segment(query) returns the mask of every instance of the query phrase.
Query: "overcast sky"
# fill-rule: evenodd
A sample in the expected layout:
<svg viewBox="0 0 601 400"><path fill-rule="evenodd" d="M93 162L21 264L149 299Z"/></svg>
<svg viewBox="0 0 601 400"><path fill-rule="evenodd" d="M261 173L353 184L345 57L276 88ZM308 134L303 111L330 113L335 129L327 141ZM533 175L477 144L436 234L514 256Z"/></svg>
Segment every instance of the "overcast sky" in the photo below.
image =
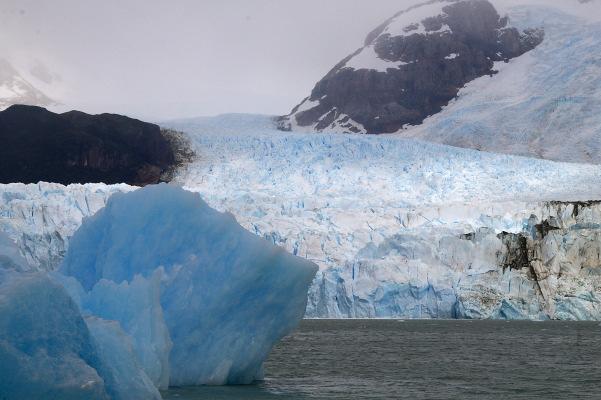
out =
<svg viewBox="0 0 601 400"><path fill-rule="evenodd" d="M93 112L113 111L131 114L146 118L157 119L235 112L278 114L286 113L311 91L313 86L334 64L359 47L369 31L414 0L377 0L368 2L364 0L145 0L0 0L0 39L3 52L22 67L39 60L60 77L60 82L54 82L56 96L64 98L68 105Z"/></svg>
<svg viewBox="0 0 601 400"><path fill-rule="evenodd" d="M313 86L332 66L361 45L366 34L396 12L418 2L414 0L94 0L0 0L0 52L22 70L43 64L54 78L48 94L63 100L67 107L92 112L117 112L153 120L234 112L285 114L309 93Z"/></svg>

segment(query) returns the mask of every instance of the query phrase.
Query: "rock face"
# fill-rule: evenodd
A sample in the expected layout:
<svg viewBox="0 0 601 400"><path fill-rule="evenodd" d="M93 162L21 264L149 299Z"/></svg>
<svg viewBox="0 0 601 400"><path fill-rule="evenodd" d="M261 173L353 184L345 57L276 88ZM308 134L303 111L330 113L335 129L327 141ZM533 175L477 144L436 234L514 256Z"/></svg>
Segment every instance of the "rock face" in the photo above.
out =
<svg viewBox="0 0 601 400"><path fill-rule="evenodd" d="M534 48L543 41L543 30L526 30L522 32L510 25L507 17L500 17L493 5L486 0L439 0L422 4L397 14L369 34L363 47L344 59L317 83L310 96L292 110L290 115L280 118L278 127L283 130L308 130L317 131L332 130L347 133L368 133L373 134L394 132L406 125L420 124L427 117L438 112L454 98L462 86L478 77L495 74L494 62L515 58Z"/></svg>
<svg viewBox="0 0 601 400"><path fill-rule="evenodd" d="M34 183L41 181L53 182L65 184L94 182L115 183L126 183L134 185L142 185L156 183L162 180L176 162L176 156L168 139L161 132L159 126L119 115L110 114L90 115L78 111L56 114L40 107L15 105L0 113L0 182L5 183L15 182Z"/></svg>

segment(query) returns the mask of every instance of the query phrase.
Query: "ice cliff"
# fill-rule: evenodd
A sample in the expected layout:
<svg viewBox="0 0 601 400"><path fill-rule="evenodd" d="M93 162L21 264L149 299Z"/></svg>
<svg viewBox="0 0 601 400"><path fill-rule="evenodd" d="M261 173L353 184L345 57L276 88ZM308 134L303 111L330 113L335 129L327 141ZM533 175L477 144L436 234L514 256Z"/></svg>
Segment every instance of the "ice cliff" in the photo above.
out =
<svg viewBox="0 0 601 400"><path fill-rule="evenodd" d="M70 240L69 249L61 265L53 272L40 271L50 266L39 262L32 267L4 235L0 237L0 388L0 397L10 399L33 398L106 399L161 399L158 391L171 385L244 384L262 378L262 364L274 344L294 328L305 312L308 288L318 268L313 263L292 255L240 227L233 216L213 210L198 195L173 186L160 185L132 191L123 186L87 193L82 198L107 204L84 221ZM64 219L56 225L76 226L68 217L80 218L82 214L59 211L55 216ZM55 227L58 219L48 219L44 213L37 227ZM35 201L42 213L48 212L47 204ZM93 211L92 202L86 202L83 213ZM89 191L98 185L70 188ZM12 194L13 201L22 201L25 197ZM106 201L109 193L121 190L125 192L113 195ZM29 260L38 261L35 254L28 253ZM47 185L60 192L61 185ZM62 207L74 205L66 200Z"/></svg>

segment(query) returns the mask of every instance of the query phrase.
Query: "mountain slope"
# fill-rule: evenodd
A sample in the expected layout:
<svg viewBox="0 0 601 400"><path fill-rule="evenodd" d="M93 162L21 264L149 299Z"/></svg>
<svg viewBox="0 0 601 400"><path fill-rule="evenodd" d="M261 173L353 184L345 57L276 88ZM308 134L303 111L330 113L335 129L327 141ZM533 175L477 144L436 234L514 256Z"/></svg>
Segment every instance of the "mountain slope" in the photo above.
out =
<svg viewBox="0 0 601 400"><path fill-rule="evenodd" d="M537 27L544 31L544 40L532 50L516 58L494 62L490 75L484 75L460 86L450 86L458 89L456 96L440 109L429 108L431 115L422 122L420 117L395 131L402 136L466 148L570 162L601 163L601 65L598 58L601 53L601 19L596 3L571 1L546 3L538 0L524 0L525 5L514 6L520 1L494 0L495 5L509 16L512 26L523 32L536 33L527 29ZM398 82L384 82L379 77L401 72L412 64L400 66L399 72L390 68L395 63L365 64L373 70L364 69L354 70L347 68L365 53L368 46L352 59L344 61L317 85L312 95L294 110L292 115L280 119L280 127L297 131L390 132L399 124L388 125L389 118L396 122L406 121L406 111L390 100L389 91L398 89ZM351 80L340 86L340 97L333 102L321 90L329 87L342 72L350 76L369 75L370 79ZM432 107L449 92L444 88L448 78L429 74L429 78L441 80L426 103ZM352 102L358 108L345 111L345 115L332 122L326 109L335 109L337 113ZM362 117L375 113L374 120L365 126ZM460 62L460 57L450 57L440 63ZM413 80L420 87L430 87L432 83ZM381 113L378 106L383 102L389 102ZM424 41L419 49L426 51L429 45ZM367 39L388 28L386 24ZM374 62L378 58L370 57L362 60ZM432 3L427 7L433 7L444 3ZM376 69L387 68L385 73ZM425 30L423 23L417 27ZM374 125L382 128L374 131ZM420 98L411 93L412 98Z"/></svg>
<svg viewBox="0 0 601 400"><path fill-rule="evenodd" d="M294 109L290 115L281 119L280 128L284 130L303 128L319 131L328 130L357 133L391 133L408 124L419 124L428 116L436 113L452 99L463 85L480 76L494 74L494 61L505 61L521 55L540 44L544 36L543 31L530 29L521 31L509 25L508 18L501 18L491 3L486 0L435 0L408 9L394 16L368 35L362 48L340 62L316 85L310 96Z"/></svg>
<svg viewBox="0 0 601 400"><path fill-rule="evenodd" d="M459 97L441 112L428 119L421 125L401 132L402 135L450 145L571 162L601 163L601 43L598 39L601 35L601 23L587 21L547 7L520 7L511 10L512 20L522 25L541 24L546 32L545 41L533 51L506 64L498 64L499 73L492 78L485 77L475 80L460 91Z"/></svg>

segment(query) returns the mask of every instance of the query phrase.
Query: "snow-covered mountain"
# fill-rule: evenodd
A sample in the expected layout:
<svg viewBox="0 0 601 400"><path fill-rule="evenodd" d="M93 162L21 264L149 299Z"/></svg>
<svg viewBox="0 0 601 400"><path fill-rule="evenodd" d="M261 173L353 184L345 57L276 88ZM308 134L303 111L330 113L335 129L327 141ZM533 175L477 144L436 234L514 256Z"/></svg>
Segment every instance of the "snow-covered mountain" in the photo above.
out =
<svg viewBox="0 0 601 400"><path fill-rule="evenodd" d="M168 124L187 131L195 147L197 160L179 173L175 182L199 193L214 208L231 212L244 227L319 265L320 269L309 293L308 317L419 317L526 318L601 319L601 312L596 305L600 298L601 205L587 200L601 199L601 166L561 163L480 152L388 136L283 133L276 130L269 117L228 115L217 118L192 120ZM135 190L128 186L32 184L1 185L0 228L18 241L28 259L43 268L53 268L62 257L70 237L82 219L100 209L113 192ZM241 127L237 134L232 126Z"/></svg>
<svg viewBox="0 0 601 400"><path fill-rule="evenodd" d="M283 129L333 130L352 133L392 133L407 125L418 125L428 116L436 113L457 95L459 88L477 77L494 74L494 62L515 58L535 48L544 39L544 31L537 29L525 29L521 31L510 25L508 17L501 17L489 0L434 0L410 8L395 15L368 34L363 47L344 59L317 83L310 96L294 109L290 115L282 118L279 125Z"/></svg>
<svg viewBox="0 0 601 400"><path fill-rule="evenodd" d="M14 104L23 104L41 106L45 107L58 104L58 103L35 86L19 72L15 68L7 59L0 58L0 111ZM40 63L32 69L36 75L50 83L52 76L44 68Z"/></svg>
<svg viewBox="0 0 601 400"><path fill-rule="evenodd" d="M429 118L420 126L408 129L402 135L450 145L564 161L601 163L601 43L598 39L601 35L601 22L593 22L545 7L519 7L512 10L512 20L528 25L535 24L537 20L545 28L545 41L534 50L506 64L497 64L498 73L493 78L483 77L472 82L459 92L459 97L441 112Z"/></svg>
<svg viewBox="0 0 601 400"><path fill-rule="evenodd" d="M465 51L454 50L451 46L460 46L456 40L442 48L448 55L435 54L439 59L435 65L440 74L426 73L434 83L414 78L411 59L386 57L397 49L386 33L399 24L419 30L404 32L399 41L406 44L412 32L426 37L415 51L429 53L429 24L451 16L447 2L433 2L401 14L386 23L369 36L365 47L336 66L328 76L318 83L311 95L281 121L281 126L295 130L383 133L397 131L399 135L456 146L503 153L531 156L561 161L601 163L601 67L599 63L601 26L595 4L564 0L556 2L492 0L504 16L507 12L511 26L525 33L526 44L539 37L536 33L544 31L544 40L532 50L516 58L501 55L490 69L484 70L479 78L474 73L462 82L453 79L455 65L462 65L464 69L476 68L474 58L464 59ZM408 115L409 105L421 98L425 100L423 112ZM407 81L419 88L431 88L418 96L414 87L406 87ZM450 34L441 28L442 32L432 31L436 40ZM344 74L349 76L341 86L335 84ZM480 1L454 3L456 7L463 3L484 4ZM341 115L332 120L330 110ZM387 78L403 74L403 79ZM391 90L402 91L393 96ZM431 115L422 123L422 116ZM401 47L406 52L415 50Z"/></svg>

